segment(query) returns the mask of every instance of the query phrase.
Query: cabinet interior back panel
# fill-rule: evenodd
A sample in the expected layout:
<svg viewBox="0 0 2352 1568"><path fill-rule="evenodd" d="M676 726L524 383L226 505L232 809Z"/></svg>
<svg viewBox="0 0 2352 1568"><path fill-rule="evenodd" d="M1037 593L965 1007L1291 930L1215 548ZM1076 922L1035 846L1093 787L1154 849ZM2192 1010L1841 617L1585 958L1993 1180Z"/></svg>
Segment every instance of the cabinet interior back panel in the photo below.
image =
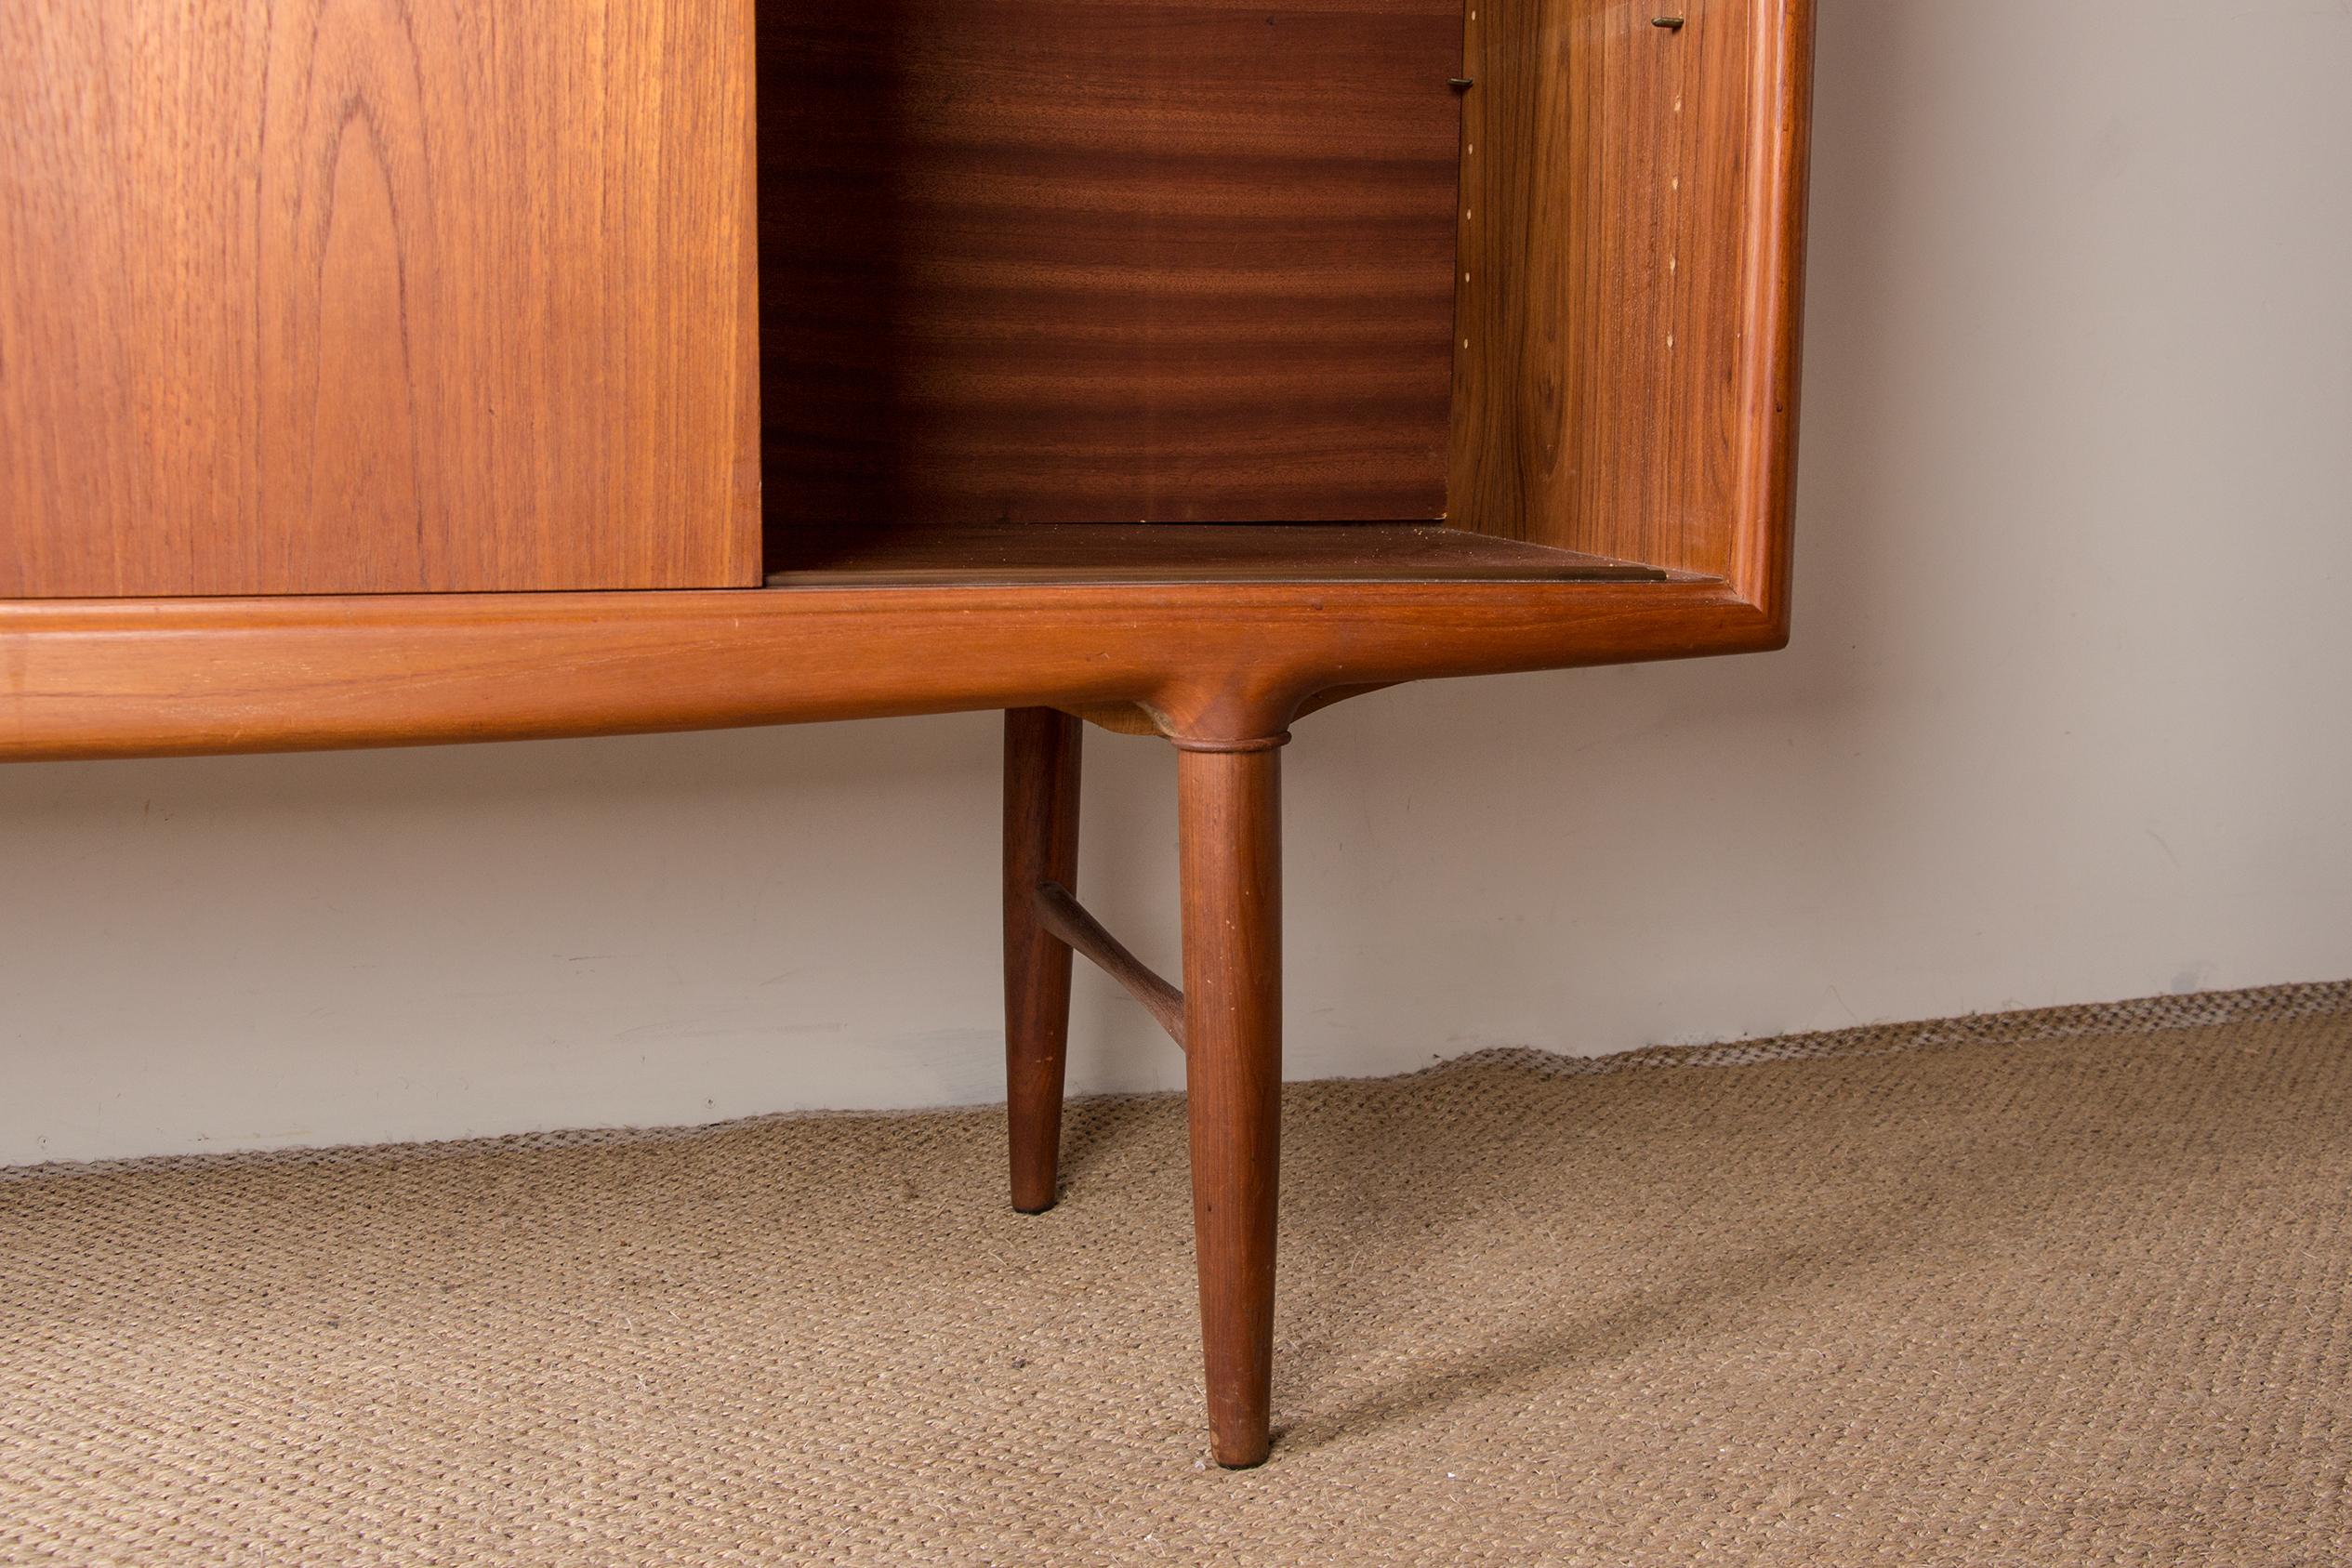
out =
<svg viewBox="0 0 2352 1568"><path fill-rule="evenodd" d="M0 597L648 587L756 584L760 563L749 0L508 0L424 5L366 0L12 0L0 6Z"/></svg>
<svg viewBox="0 0 2352 1568"><path fill-rule="evenodd" d="M1463 13L1459 0L759 0L761 294L768 527L822 524L1434 519L1445 511L1460 108L1449 80L1460 68Z"/></svg>

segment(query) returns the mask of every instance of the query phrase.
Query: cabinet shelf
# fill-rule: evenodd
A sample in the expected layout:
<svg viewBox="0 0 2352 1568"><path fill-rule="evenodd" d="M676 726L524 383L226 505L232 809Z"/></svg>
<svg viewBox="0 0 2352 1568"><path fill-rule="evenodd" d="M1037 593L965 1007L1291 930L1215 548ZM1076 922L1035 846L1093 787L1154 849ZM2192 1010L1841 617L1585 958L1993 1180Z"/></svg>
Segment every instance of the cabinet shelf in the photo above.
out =
<svg viewBox="0 0 2352 1568"><path fill-rule="evenodd" d="M1668 574L1658 568L1432 524L1394 523L1323 524L991 523L915 528L799 528L786 535L786 548L766 577L769 588L1362 583L1500 583L1664 581Z"/></svg>

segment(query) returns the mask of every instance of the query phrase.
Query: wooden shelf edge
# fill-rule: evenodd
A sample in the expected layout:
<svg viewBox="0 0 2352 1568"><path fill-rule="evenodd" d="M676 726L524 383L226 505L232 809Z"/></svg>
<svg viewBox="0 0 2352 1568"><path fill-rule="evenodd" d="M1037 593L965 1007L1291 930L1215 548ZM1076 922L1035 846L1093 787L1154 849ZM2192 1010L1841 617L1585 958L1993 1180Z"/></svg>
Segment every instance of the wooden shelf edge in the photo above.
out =
<svg viewBox="0 0 2352 1568"><path fill-rule="evenodd" d="M694 730L1030 705L1139 705L1170 732L1208 735L1281 724L1312 694L1331 687L1758 650L1778 646L1786 628L1718 580L1488 585L1226 586L1190 588L907 589L421 596L0 603L0 759L74 758L341 748Z"/></svg>
<svg viewBox="0 0 2352 1568"><path fill-rule="evenodd" d="M1149 523L986 523L919 528L801 528L783 533L786 560L766 577L771 588L829 589L869 587L1173 586L1196 584L1398 584L1665 580L1669 573L1652 566L1471 532L1436 522L1153 524Z"/></svg>

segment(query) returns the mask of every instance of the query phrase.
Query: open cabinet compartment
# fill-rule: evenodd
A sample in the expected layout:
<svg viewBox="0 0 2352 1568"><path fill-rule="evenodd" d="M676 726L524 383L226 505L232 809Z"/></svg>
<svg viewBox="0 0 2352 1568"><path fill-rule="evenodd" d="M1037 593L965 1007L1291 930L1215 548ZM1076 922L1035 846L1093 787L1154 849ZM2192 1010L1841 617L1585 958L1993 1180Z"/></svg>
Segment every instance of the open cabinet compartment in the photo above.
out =
<svg viewBox="0 0 2352 1568"><path fill-rule="evenodd" d="M765 559L772 586L1327 579L1537 581L1731 574L1741 425L1739 355L1761 265L1749 220L1779 0L1707 0L1658 9L1578 0L758 0L757 23Z"/></svg>
<svg viewBox="0 0 2352 1568"><path fill-rule="evenodd" d="M30 180L7 202L0 269L0 600L723 589L813 583L1621 577L1628 563L1725 581L1762 604L1786 508L1762 494L1785 475L1795 212L1807 0L1690 0L1669 8L1592 0L703 0L572 15L559 0L433 9L380 36L330 0L286 0L265 37L228 24L234 0L169 9L152 34L110 24L118 0L44 0L1 45L0 124ZM159 60L205 91L140 97Z"/></svg>

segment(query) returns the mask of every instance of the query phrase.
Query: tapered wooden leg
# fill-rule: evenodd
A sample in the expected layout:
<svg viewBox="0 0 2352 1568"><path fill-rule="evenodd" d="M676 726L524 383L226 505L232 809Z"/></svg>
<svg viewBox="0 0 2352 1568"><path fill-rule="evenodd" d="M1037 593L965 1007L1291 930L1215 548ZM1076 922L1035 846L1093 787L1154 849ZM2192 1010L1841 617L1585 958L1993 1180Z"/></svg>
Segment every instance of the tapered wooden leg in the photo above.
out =
<svg viewBox="0 0 2352 1568"><path fill-rule="evenodd" d="M1082 737L1081 721L1050 708L1024 708L1006 713L1004 801L1004 959L1011 1202L1023 1213L1040 1213L1055 1204L1073 950L1040 926L1033 893L1041 881L1076 889Z"/></svg>
<svg viewBox="0 0 2352 1568"><path fill-rule="evenodd" d="M1281 955L1278 750L1181 753L1179 777L1183 955L1190 1139L1208 1402L1215 1460L1228 1468L1254 1467L1268 1456L1280 1105Z"/></svg>

